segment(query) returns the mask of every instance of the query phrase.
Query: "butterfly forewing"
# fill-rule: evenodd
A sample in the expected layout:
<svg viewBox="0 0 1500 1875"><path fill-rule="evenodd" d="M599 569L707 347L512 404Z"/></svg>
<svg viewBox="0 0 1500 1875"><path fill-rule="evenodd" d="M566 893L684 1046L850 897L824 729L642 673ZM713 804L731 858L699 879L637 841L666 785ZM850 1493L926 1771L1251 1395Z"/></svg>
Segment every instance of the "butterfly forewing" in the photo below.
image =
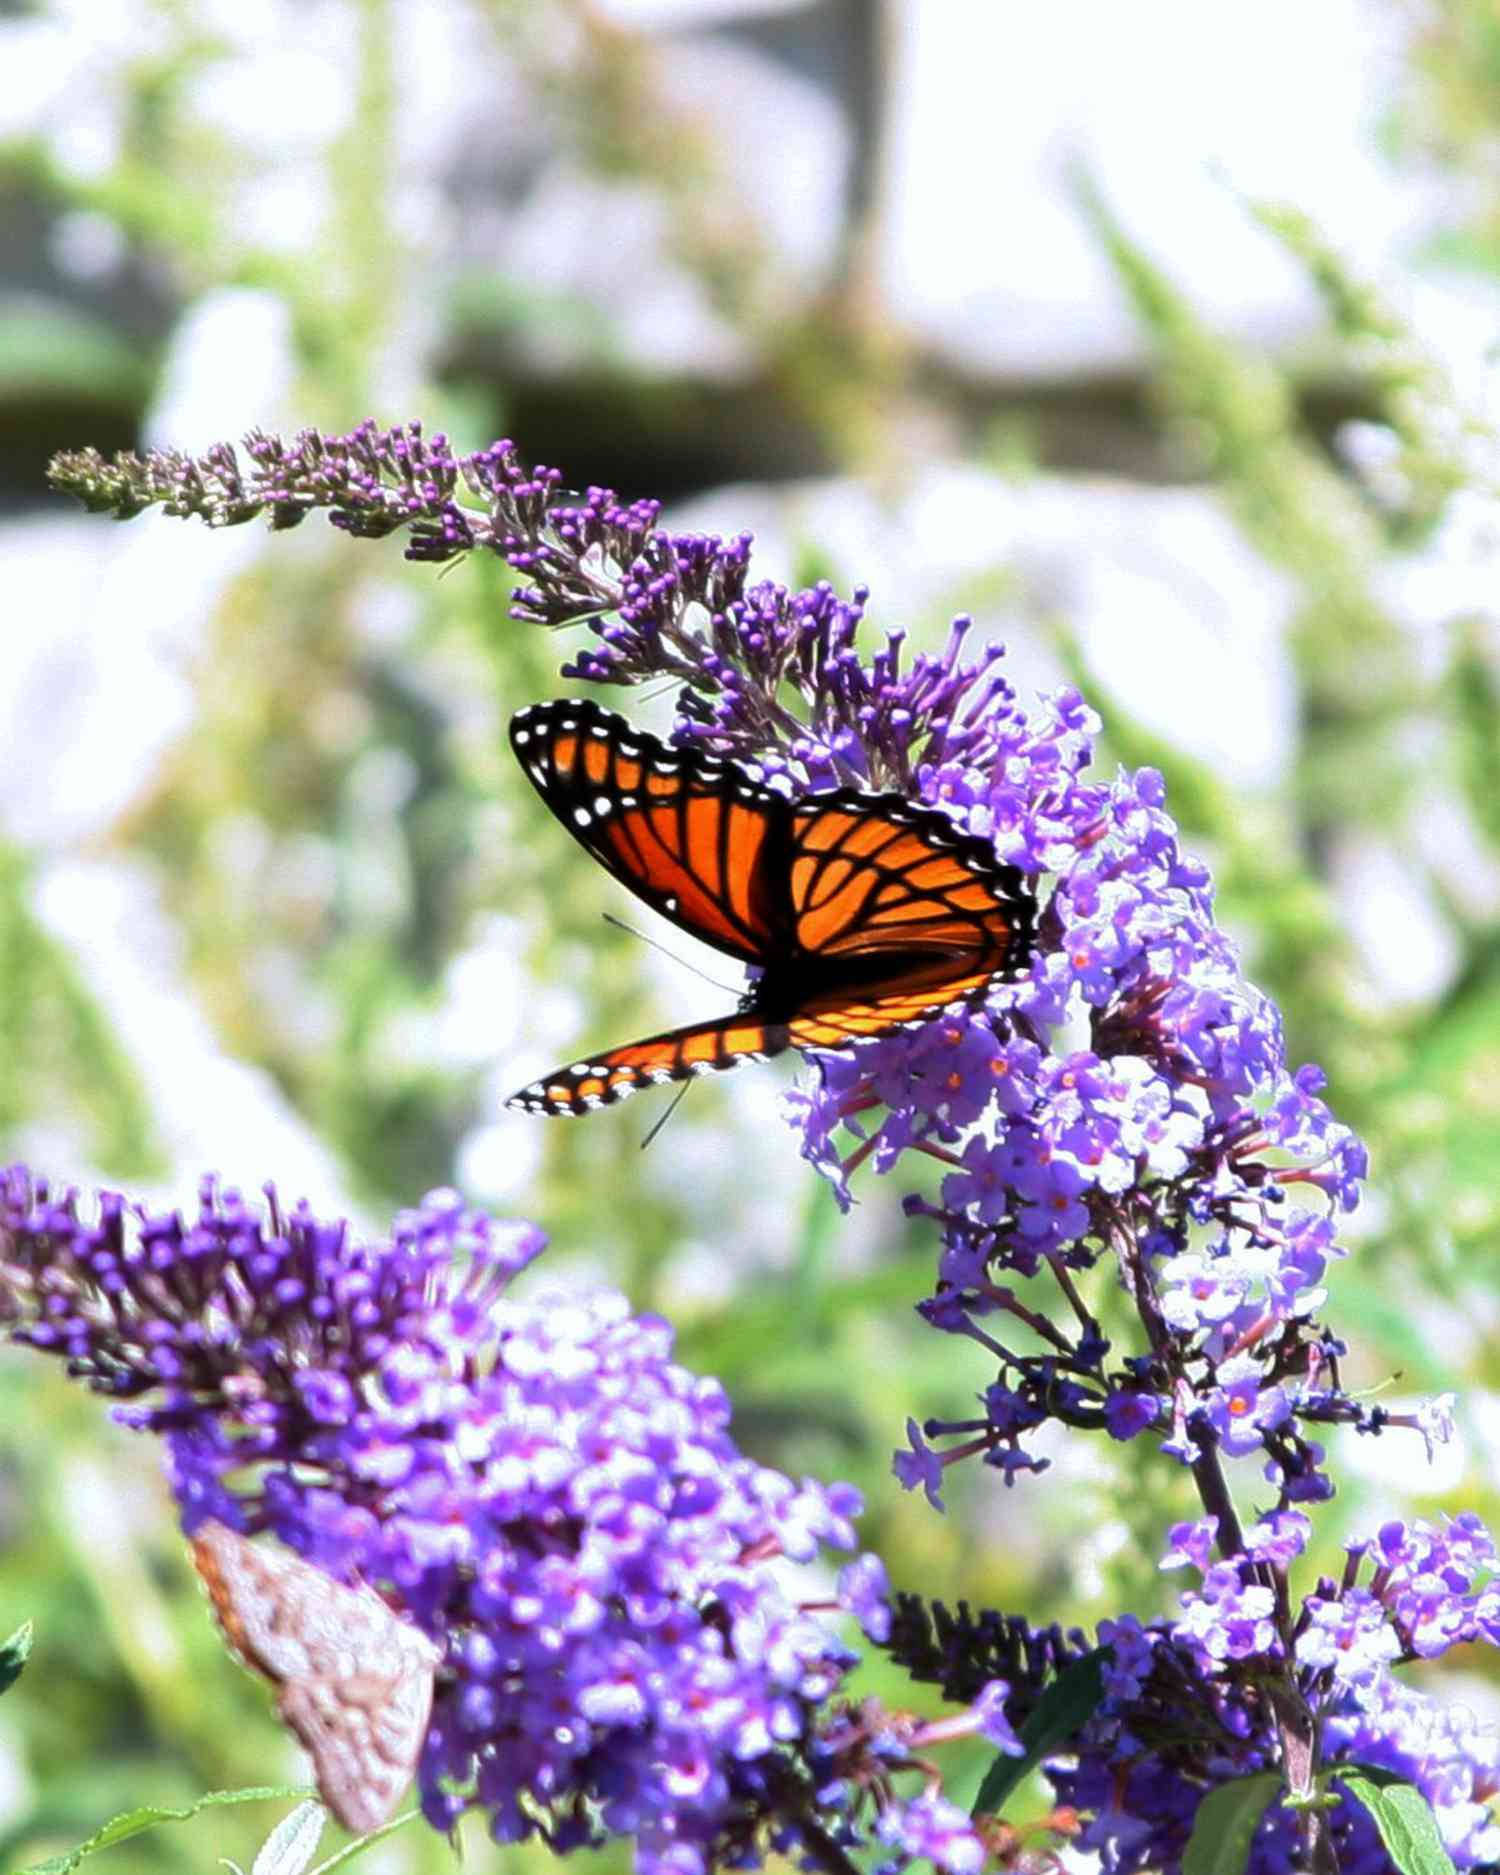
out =
<svg viewBox="0 0 1500 1875"><path fill-rule="evenodd" d="M394 1613L372 1588L346 1586L289 1551L260 1546L214 1519L200 1525L192 1540L192 1556L227 1639L243 1661L277 1688L277 1712L310 1754L321 1799L344 1827L361 1834L387 1821L412 1777L429 1720L440 1651L424 1634Z"/></svg>
<svg viewBox="0 0 1500 1875"><path fill-rule="evenodd" d="M551 810L597 860L648 904L700 939L748 963L758 961L774 936L764 860L784 828L789 805L736 768L697 751L672 749L587 700L541 703L519 712L511 723L511 741L524 768Z"/></svg>
<svg viewBox="0 0 1500 1875"><path fill-rule="evenodd" d="M788 1047L831 1048L918 1024L952 1004L979 999L996 976L1024 968L1034 939L1035 906L1024 877L939 811L894 795L837 791L792 802L760 784L734 763L667 746L589 701L543 703L518 713L510 733L519 758L548 806L590 852L637 895L686 930L761 972L739 1012L577 1059L518 1092L509 1104L534 1112L575 1116L611 1103L644 1086L728 1068Z"/></svg>

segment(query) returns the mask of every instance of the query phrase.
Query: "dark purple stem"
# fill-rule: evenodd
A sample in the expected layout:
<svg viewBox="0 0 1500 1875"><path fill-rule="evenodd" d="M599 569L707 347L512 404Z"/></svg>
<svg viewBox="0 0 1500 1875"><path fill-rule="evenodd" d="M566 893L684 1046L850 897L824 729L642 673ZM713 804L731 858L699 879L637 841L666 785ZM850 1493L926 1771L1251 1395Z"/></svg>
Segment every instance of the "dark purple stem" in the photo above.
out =
<svg viewBox="0 0 1500 1875"><path fill-rule="evenodd" d="M1296 1680L1289 1600L1284 1568L1256 1565L1273 1590L1282 1656L1263 1686L1274 1716L1288 1795L1299 1802L1297 1817L1302 1840L1303 1866L1309 1875L1339 1875L1328 1811L1317 1802L1320 1745L1318 1721ZM1124 1276L1154 1356L1175 1387L1186 1382L1179 1344L1161 1313L1147 1263L1132 1232L1118 1224L1113 1237ZM1191 1467L1201 1502L1215 1524L1219 1551L1227 1560L1245 1556L1243 1531L1223 1469L1215 1435L1208 1426L1194 1426L1191 1433L1198 1451Z"/></svg>

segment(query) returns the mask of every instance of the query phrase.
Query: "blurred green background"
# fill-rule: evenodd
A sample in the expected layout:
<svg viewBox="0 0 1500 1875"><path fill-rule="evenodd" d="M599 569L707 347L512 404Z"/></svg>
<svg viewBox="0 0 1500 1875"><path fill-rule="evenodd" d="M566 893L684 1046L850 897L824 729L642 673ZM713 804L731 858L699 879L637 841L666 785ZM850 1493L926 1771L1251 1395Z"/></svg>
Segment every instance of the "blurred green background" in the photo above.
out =
<svg viewBox="0 0 1500 1875"><path fill-rule="evenodd" d="M47 496L44 463L61 446L205 445L247 429L423 419L469 448L506 434L569 481L667 497L672 525L756 530L762 574L873 585L873 618L933 644L959 609L1009 641L1021 691L1076 680L1106 716L1105 762L1155 762L1256 978L1284 1007L1290 1057L1327 1066L1336 1110L1370 1139L1373 1182L1328 1310L1351 1342L1348 1377L1390 1399L1457 1390L1462 1438L1428 1467L1414 1441L1348 1444L1322 1553L1398 1508L1500 1511L1496 1264L1500 1143L1500 706L1493 344L1500 327L1500 24L1490 2L1062 0L1049 9L864 0L299 0L0 1L0 591L8 633L0 709L0 1114L6 1149L57 1178L186 1203L205 1169L380 1223L434 1184L545 1223L570 1268L673 1316L684 1360L727 1381L744 1445L782 1468L856 1479L896 1582L1068 1622L1164 1605L1152 1558L1187 1485L1144 1450L1057 1443L1041 1481L956 1480L946 1519L903 1497L888 1471L906 1414L963 1413L986 1370L912 1317L934 1250L877 1179L841 1221L776 1110L788 1061L700 1085L646 1153L647 1102L568 1127L504 1111L504 1094L576 1049L688 1018L723 998L600 918L633 909L545 816L503 747L508 712L549 693L576 641L509 624L504 569L472 559L441 577L325 528L211 534L155 514L118 529ZM298 1775L262 1692L226 1660L175 1537L154 1454L36 1358L0 1354L0 1632L33 1616L37 1652L0 1709L0 1860L8 1868L70 1846L121 1807ZM98 1863L154 1875L252 1859L276 1805L158 1830ZM451 1867L447 1845L412 1829L363 1858L391 1874ZM1494 1660L1450 1659L1442 1693L1500 1713ZM472 1838L469 1867L541 1865ZM660 727L671 699L619 699Z"/></svg>

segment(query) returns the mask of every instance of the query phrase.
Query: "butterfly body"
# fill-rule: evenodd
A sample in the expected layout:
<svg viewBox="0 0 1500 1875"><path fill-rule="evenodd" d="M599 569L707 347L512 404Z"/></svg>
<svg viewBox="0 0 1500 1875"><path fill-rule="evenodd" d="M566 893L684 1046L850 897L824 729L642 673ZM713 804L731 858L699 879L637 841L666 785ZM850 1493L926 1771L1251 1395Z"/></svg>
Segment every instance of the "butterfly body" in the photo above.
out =
<svg viewBox="0 0 1500 1875"><path fill-rule="evenodd" d="M510 1104L553 1115L586 1113L646 1085L714 1071L796 1047L826 1050L921 1023L952 1004L978 1000L996 977L1024 968L1034 936L1035 907L1024 877L940 812L899 795L842 789L792 800L765 786L737 764L663 743L588 700L533 705L513 718L510 736L519 759L550 809L601 864L662 915L757 973L736 1012L578 1060L520 1091Z"/></svg>

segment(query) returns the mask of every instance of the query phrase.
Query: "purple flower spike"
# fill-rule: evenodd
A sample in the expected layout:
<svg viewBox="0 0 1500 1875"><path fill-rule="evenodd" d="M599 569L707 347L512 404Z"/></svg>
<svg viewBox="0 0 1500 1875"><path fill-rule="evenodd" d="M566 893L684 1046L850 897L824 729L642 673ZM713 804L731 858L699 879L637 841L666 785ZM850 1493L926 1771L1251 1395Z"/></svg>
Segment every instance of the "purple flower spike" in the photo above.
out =
<svg viewBox="0 0 1500 1875"><path fill-rule="evenodd" d="M0 1314L13 1340L62 1356L134 1426L163 1434L185 1529L215 1518L239 1533L267 1531L330 1575L383 1589L444 1651L419 1773L425 1815L446 1830L467 1807L485 1809L497 1841L544 1835L559 1849L633 1834L645 1870L707 1869L754 1846L836 1827L859 1839L855 1808L874 1799L879 1839L968 1868L972 1836L921 1798L906 1812L889 1788L890 1762L866 1771L869 1738L843 1721L837 1701L854 1656L774 1568L853 1548L858 1496L848 1487L795 1482L744 1457L732 1442L724 1390L673 1362L669 1329L610 1293L511 1295L509 1284L544 1242L533 1227L501 1225L439 1192L398 1218L389 1240L371 1243L299 1206L285 1213L269 1187L262 1208L206 1182L196 1216L154 1215L107 1194L93 1216L17 1167L0 1177ZM840 1597L873 1638L890 1631L889 1583L876 1557L846 1567ZM829 1780L845 1789L847 1817L814 1803Z"/></svg>

